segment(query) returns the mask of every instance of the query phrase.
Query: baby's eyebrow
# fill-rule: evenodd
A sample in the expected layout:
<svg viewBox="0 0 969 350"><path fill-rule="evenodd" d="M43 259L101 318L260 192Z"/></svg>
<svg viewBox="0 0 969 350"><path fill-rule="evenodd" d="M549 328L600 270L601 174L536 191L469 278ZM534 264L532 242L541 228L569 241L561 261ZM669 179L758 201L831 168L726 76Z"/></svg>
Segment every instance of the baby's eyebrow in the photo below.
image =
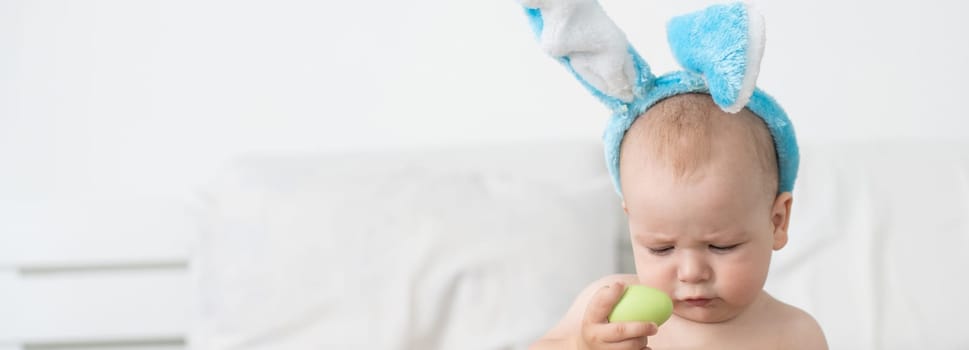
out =
<svg viewBox="0 0 969 350"><path fill-rule="evenodd" d="M676 241L673 239L672 235L656 232L644 232L637 234L633 235L636 241L642 244L663 244L672 243Z"/></svg>
<svg viewBox="0 0 969 350"><path fill-rule="evenodd" d="M746 235L744 230L731 230L727 231L721 231L708 234L703 237L706 241L727 240L739 240L745 237Z"/></svg>

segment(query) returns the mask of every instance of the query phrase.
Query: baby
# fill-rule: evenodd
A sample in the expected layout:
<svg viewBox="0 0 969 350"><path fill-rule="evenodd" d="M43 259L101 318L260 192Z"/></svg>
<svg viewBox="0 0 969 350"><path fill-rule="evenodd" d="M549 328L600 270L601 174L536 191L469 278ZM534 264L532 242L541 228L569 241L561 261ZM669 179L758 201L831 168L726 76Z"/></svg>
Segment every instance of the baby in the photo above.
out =
<svg viewBox="0 0 969 350"><path fill-rule="evenodd" d="M804 311L775 299L763 290L772 253L786 246L792 199L791 192L778 192L777 157L770 133L762 120L746 108L735 115L724 112L706 94L681 94L662 100L636 119L625 135L620 148L620 174L624 209L627 215L637 275L611 275L594 282L581 292L563 319L534 345L531 349L827 349L826 340L817 322ZM673 316L660 328L651 323L609 323L606 319L627 285L642 284L663 290L674 300Z"/></svg>

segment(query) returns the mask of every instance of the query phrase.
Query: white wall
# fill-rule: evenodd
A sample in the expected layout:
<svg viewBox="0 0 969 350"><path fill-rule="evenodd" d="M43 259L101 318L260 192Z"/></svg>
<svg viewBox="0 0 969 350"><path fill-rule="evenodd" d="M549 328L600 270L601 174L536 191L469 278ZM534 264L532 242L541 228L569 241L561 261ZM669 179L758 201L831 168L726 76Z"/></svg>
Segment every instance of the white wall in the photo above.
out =
<svg viewBox="0 0 969 350"><path fill-rule="evenodd" d="M28 245L35 263L64 249L44 246L65 243L48 237L73 237L78 243L91 241L72 232L47 232L43 220L57 221L80 208L101 213L146 199L178 201L215 172L228 157L247 152L305 152L424 147L534 139L597 139L608 114L570 76L537 48L519 7L511 0L446 1L146 1L53 1L0 0L0 229L0 244L15 252ZM759 85L779 99L794 120L802 142L859 141L900 138L931 139L966 139L969 122L963 107L964 82L969 81L969 22L963 19L969 5L955 1L818 1L755 1L768 20L768 47ZM671 14L701 8L709 0L601 1L658 73L676 68L665 42L664 23ZM152 240L132 235L128 243L147 242L164 247L152 263L178 264L178 238ZM125 231L119 228L104 239L121 247ZM0 255L0 269L18 263ZM80 227L77 232L97 235L100 230ZM103 248L97 254L118 258Z"/></svg>
<svg viewBox="0 0 969 350"><path fill-rule="evenodd" d="M302 150L308 151L467 143L514 139L597 138L607 114L562 69L539 52L514 1L326 2L302 1L4 1L0 2L0 122L0 193L5 198L67 193L170 193L198 180L231 154L248 151ZM969 24L960 17L969 6L956 1L827 1L757 1L768 20L768 48L760 85L786 105L804 141L892 138L964 138L969 123L960 105L969 57ZM602 2L658 73L675 68L665 42L663 23L670 14L698 8L709 1L606 1Z"/></svg>

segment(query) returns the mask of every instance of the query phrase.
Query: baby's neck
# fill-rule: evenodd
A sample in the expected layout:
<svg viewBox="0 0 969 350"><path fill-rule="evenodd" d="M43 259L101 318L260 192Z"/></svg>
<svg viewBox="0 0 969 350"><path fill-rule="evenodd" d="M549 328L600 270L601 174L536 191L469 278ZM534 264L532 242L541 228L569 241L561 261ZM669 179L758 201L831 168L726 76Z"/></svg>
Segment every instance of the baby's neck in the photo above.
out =
<svg viewBox="0 0 969 350"><path fill-rule="evenodd" d="M769 325L771 312L783 306L780 302L762 290L753 303L746 308L737 316L725 321L713 323L706 323L694 321L674 315L661 327L658 334L650 339L650 348L657 350L669 348L698 349L709 348L726 349L733 348L729 344L736 344L741 347L761 335L759 330L770 329ZM670 346L676 344L675 348Z"/></svg>

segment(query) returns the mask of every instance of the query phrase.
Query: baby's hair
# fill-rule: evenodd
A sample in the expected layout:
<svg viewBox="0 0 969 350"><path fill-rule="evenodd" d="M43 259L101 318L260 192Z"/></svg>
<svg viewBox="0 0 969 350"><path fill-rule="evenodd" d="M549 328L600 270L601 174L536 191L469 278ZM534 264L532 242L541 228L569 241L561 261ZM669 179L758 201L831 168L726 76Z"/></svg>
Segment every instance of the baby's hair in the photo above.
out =
<svg viewBox="0 0 969 350"><path fill-rule="evenodd" d="M742 132L743 145L743 149L730 151L745 152L752 152L768 185L765 190L769 190L772 196L777 193L778 183L777 158L773 140L767 127L762 120L746 108L735 114L726 113L717 106L709 95L692 93L677 95L660 101L638 118L628 130L621 144L621 164L628 164L627 153L630 147L640 152L633 152L642 157L652 157L669 166L676 178L686 180L710 160L713 150L712 140L731 132Z"/></svg>

